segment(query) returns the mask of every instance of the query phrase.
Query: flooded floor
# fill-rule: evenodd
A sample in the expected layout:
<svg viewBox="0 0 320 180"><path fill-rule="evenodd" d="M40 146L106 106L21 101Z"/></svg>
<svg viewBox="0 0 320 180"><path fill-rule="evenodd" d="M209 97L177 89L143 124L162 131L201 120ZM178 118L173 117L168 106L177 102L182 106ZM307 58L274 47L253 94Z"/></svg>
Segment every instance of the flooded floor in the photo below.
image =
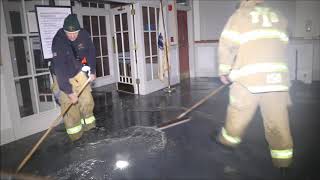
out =
<svg viewBox="0 0 320 180"><path fill-rule="evenodd" d="M257 112L244 137L242 144L235 151L228 151L213 142L210 138L223 126L228 100L228 89L225 89L189 114L191 120L185 123L162 130L156 129L159 124L174 118L180 114L221 85L217 79L211 78L197 78L183 82L175 87L176 91L170 94L160 91L144 96L131 95L115 91L113 87L101 87L93 91L95 102L95 108L94 112L97 119L97 128L85 133L79 141L71 143L62 125L57 126L35 153L20 173L39 176L48 176L54 179L75 179L79 180L112 179L135 179L140 180L149 179L180 179L251 180L284 179L279 170L272 166L269 150L265 139L261 115ZM294 163L286 175L286 179L300 179L307 180L320 179L318 172L318 164L320 160L320 147L319 143L320 131L320 117L318 109L320 104L320 84L307 85L294 82L291 92L293 105L290 109L290 124L294 141ZM14 142L1 146L1 171L13 172L27 153L38 140L43 133L39 133ZM4 176L0 179L15 179L8 176Z"/></svg>

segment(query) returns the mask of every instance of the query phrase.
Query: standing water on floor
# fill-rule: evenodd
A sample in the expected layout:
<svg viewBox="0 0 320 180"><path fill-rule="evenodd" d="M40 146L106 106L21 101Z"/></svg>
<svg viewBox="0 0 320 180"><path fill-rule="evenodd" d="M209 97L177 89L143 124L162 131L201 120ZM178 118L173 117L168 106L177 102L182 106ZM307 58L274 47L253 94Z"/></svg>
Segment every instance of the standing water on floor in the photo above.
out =
<svg viewBox="0 0 320 180"><path fill-rule="evenodd" d="M75 160L70 162L73 162L63 167L59 167L59 170L55 173L51 174L52 177L56 177L59 179L77 179L81 180L94 179L100 179L129 178L135 172L131 171L137 166L144 166L143 164L146 160L149 165L155 164L157 162L153 158L159 154L165 148L167 141L164 132L158 130L154 128L142 127L133 127L120 131L108 138L78 146L68 153L72 157L67 157ZM117 162L127 162L127 167L121 168L116 166ZM63 156L58 158L64 158Z"/></svg>

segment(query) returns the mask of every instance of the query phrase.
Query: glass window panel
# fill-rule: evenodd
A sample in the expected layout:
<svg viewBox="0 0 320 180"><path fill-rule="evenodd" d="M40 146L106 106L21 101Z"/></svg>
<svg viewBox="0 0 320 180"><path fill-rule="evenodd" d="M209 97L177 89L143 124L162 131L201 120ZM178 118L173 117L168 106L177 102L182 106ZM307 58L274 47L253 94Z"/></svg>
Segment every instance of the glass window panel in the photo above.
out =
<svg viewBox="0 0 320 180"><path fill-rule="evenodd" d="M127 13L123 13L122 16L122 21L123 31L127 31L128 29L128 18Z"/></svg>
<svg viewBox="0 0 320 180"><path fill-rule="evenodd" d="M88 16L83 16L83 28L89 32L89 34L91 34L90 21L90 17Z"/></svg>
<svg viewBox="0 0 320 180"><path fill-rule="evenodd" d="M153 79L158 79L158 69L159 71L158 57L156 56L154 57L152 57L152 61L153 71Z"/></svg>
<svg viewBox="0 0 320 180"><path fill-rule="evenodd" d="M152 51L152 55L157 55L157 36L156 32L152 32L151 35L151 39Z"/></svg>
<svg viewBox="0 0 320 180"><path fill-rule="evenodd" d="M119 72L121 76L124 76L124 67L123 69L124 66L122 57L119 57ZM122 56L122 55L121 54L121 56Z"/></svg>
<svg viewBox="0 0 320 180"><path fill-rule="evenodd" d="M126 53L129 53L130 52L129 41L129 37L128 32L124 32L126 33L123 33L124 48L124 49Z"/></svg>
<svg viewBox="0 0 320 180"><path fill-rule="evenodd" d="M144 59L146 60L146 80L148 81L152 80L152 74L150 73L152 73L151 69L151 65L150 60L152 59L149 58Z"/></svg>
<svg viewBox="0 0 320 180"><path fill-rule="evenodd" d="M101 56L100 45L99 37L93 37L93 43L96 49L96 56Z"/></svg>
<svg viewBox="0 0 320 180"><path fill-rule="evenodd" d="M30 39L31 47L33 51L32 53L34 62L35 70L36 73L48 72L49 71L48 66L48 62L43 59L41 48L40 42L40 38L38 37L31 37Z"/></svg>
<svg viewBox="0 0 320 180"><path fill-rule="evenodd" d="M100 8L104 8L106 6L103 4L99 3L98 6Z"/></svg>
<svg viewBox="0 0 320 180"><path fill-rule="evenodd" d="M38 89L39 94L51 94L50 85L50 80L49 73L48 75L44 75L38 76L36 77L37 81Z"/></svg>
<svg viewBox="0 0 320 180"><path fill-rule="evenodd" d="M47 95L46 98L47 98L47 102L52 102L53 100L53 95Z"/></svg>
<svg viewBox="0 0 320 180"><path fill-rule="evenodd" d="M96 16L91 16L91 21L92 25L91 23L92 29L92 34L93 36L98 35L99 35L98 19L98 17Z"/></svg>
<svg viewBox="0 0 320 180"><path fill-rule="evenodd" d="M96 58L96 75L97 77L101 77L102 75L102 69L101 58Z"/></svg>
<svg viewBox="0 0 320 180"><path fill-rule="evenodd" d="M25 79L16 80L15 83L16 90L18 101L19 108L21 117L25 117L36 113L36 103L35 105L36 99L34 93L34 87L32 82L32 78L23 78Z"/></svg>
<svg viewBox="0 0 320 180"><path fill-rule="evenodd" d="M40 95L39 98L40 102L45 102L46 101L46 97L42 95Z"/></svg>
<svg viewBox="0 0 320 180"><path fill-rule="evenodd" d="M115 20L116 30L117 32L121 31L120 20L120 15L115 15Z"/></svg>
<svg viewBox="0 0 320 180"><path fill-rule="evenodd" d="M12 58L11 61L12 64L14 77L22 76L27 75L31 75L31 68L29 56L26 54L28 53L26 39L25 37L10 37L8 38L9 42L9 46L11 57Z"/></svg>
<svg viewBox="0 0 320 180"><path fill-rule="evenodd" d="M145 31L148 31L149 27L148 29L149 26L148 25L148 8L146 7L142 7L143 19L143 27Z"/></svg>
<svg viewBox="0 0 320 180"><path fill-rule="evenodd" d="M101 37L102 52L102 56L104 56L108 55L108 50L107 41L107 37Z"/></svg>
<svg viewBox="0 0 320 180"><path fill-rule="evenodd" d="M181 5L188 6L189 4L189 0L176 0L176 3Z"/></svg>
<svg viewBox="0 0 320 180"><path fill-rule="evenodd" d="M48 97L52 97L52 93L50 87L50 74L46 75L37 76L36 79L37 84L38 88L38 94L40 98L39 104L39 108L40 112L42 112L50 110L54 108L54 103L52 102L52 98L48 98ZM44 97L44 101L43 101L41 97Z"/></svg>
<svg viewBox="0 0 320 180"><path fill-rule="evenodd" d="M106 21L105 16L99 16L100 26L100 34L102 35L106 35Z"/></svg>
<svg viewBox="0 0 320 180"><path fill-rule="evenodd" d="M84 7L89 7L89 3L87 2L81 2L81 6Z"/></svg>
<svg viewBox="0 0 320 180"><path fill-rule="evenodd" d="M109 59L108 57L107 57L103 57L103 62L104 72L104 76L110 75Z"/></svg>
<svg viewBox="0 0 320 180"><path fill-rule="evenodd" d="M117 40L116 38L117 42L118 52L119 54L122 53L123 49L122 51L122 46L121 33L117 33L116 36L117 36Z"/></svg>
<svg viewBox="0 0 320 180"><path fill-rule="evenodd" d="M3 5L4 15L6 23L7 30L8 34L19 34L26 33L25 27L25 23L21 6L22 2L22 0L10 1L12 0L3 0Z"/></svg>
<svg viewBox="0 0 320 180"><path fill-rule="evenodd" d="M155 31L156 30L155 21L155 8L151 7L149 8L150 18L150 30Z"/></svg>
<svg viewBox="0 0 320 180"><path fill-rule="evenodd" d="M144 38L145 52L145 56L150 56L150 48L149 37L149 33L147 32L144 33Z"/></svg>
<svg viewBox="0 0 320 180"><path fill-rule="evenodd" d="M159 16L160 8L156 8L157 14L157 21L159 27L159 21L161 21L159 20ZM162 21L162 19L160 20ZM158 30L159 28L158 26Z"/></svg>
<svg viewBox="0 0 320 180"><path fill-rule="evenodd" d="M91 2L90 5L90 7L97 8L97 3L95 3Z"/></svg>
<svg viewBox="0 0 320 180"><path fill-rule="evenodd" d="M127 76L131 77L132 76L131 71L131 66L130 59L126 59L126 68Z"/></svg>

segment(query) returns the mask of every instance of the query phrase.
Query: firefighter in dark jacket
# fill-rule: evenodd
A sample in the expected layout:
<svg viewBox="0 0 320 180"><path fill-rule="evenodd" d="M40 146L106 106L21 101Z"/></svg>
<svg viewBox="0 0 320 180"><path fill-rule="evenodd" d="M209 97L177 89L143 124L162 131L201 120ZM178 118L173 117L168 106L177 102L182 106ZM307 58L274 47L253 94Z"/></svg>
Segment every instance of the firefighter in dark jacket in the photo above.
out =
<svg viewBox="0 0 320 180"><path fill-rule="evenodd" d="M90 86L86 87L79 97L76 95L88 79L87 74L83 70L89 70L89 77L91 81L97 79L95 74L96 70L95 53L96 51L88 32L81 28L77 18L74 14L71 14L65 18L63 28L59 29L54 38L52 43L53 63L55 78L52 87L52 91L55 92L60 91L59 103L61 104L61 112L63 112L71 102L73 104L64 117L64 122L67 133L72 141L78 140L82 136L83 132L91 129L95 127L95 118L93 114L94 103Z"/></svg>

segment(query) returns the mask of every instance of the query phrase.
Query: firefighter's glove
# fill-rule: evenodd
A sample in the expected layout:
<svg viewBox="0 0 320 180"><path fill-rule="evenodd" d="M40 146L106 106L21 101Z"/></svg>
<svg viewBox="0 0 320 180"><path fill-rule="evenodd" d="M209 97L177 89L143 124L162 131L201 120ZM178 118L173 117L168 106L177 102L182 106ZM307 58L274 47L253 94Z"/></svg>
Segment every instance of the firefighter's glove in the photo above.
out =
<svg viewBox="0 0 320 180"><path fill-rule="evenodd" d="M59 101L61 93L60 89L59 91L53 92L55 101L57 105L58 104L60 107L60 101Z"/></svg>
<svg viewBox="0 0 320 180"><path fill-rule="evenodd" d="M83 66L81 70L84 72L88 73L88 76L90 76L91 72L90 71L90 67L86 65L84 66Z"/></svg>

